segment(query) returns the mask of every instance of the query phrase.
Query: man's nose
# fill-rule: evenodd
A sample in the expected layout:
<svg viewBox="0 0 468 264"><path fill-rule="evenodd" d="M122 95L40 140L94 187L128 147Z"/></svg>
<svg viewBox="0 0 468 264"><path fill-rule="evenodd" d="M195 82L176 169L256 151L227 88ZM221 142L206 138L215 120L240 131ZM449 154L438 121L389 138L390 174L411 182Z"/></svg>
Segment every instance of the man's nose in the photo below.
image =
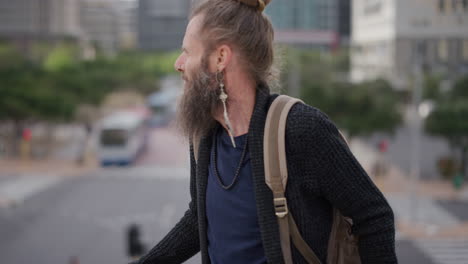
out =
<svg viewBox="0 0 468 264"><path fill-rule="evenodd" d="M183 61L182 55L180 55L175 62L174 66L175 70L182 73L183 71L184 63L184 59Z"/></svg>

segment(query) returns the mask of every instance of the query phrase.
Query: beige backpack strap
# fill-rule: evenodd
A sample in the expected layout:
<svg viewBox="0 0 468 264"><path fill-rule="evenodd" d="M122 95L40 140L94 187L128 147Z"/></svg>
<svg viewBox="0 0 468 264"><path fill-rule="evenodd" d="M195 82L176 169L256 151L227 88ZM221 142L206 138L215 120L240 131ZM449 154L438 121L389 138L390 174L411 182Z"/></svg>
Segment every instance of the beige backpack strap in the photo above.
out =
<svg viewBox="0 0 468 264"><path fill-rule="evenodd" d="M301 253L308 263L319 264L320 262L314 253L300 235L298 228L288 209L285 193L288 176L285 143L285 139L286 123L288 114L293 105L301 101L281 94L272 104L268 112L265 128L264 137L264 149L265 179L266 183L273 192L274 200L275 212L278 218L280 232L281 244L284 260L286 264L292 264L291 244L291 237L295 246Z"/></svg>
<svg viewBox="0 0 468 264"><path fill-rule="evenodd" d="M309 264L320 264L321 262L313 251L304 240L301 235L297 226L291 214L289 214L289 223L291 232L291 236L293 243L298 250L304 258Z"/></svg>
<svg viewBox="0 0 468 264"><path fill-rule="evenodd" d="M279 158L280 154L280 141L281 139L280 134L284 136L286 130L280 131L280 119L283 115L283 111L288 104L288 112L294 103L300 102L299 100L295 102L289 101L294 98L282 95L279 95L273 102L268 112L264 132L264 153L265 177L266 184L268 185L273 192L282 190L284 192L287 182L287 168L285 168L284 164L280 164ZM281 149L284 150L284 144Z"/></svg>
<svg viewBox="0 0 468 264"><path fill-rule="evenodd" d="M290 243L290 235L288 214L287 202L284 194L287 180L287 174L281 175L281 170L279 162L279 144L278 140L279 127L281 112L289 101L287 97L280 96L274 100L268 111L264 134L264 155L265 177L265 181L273 193L275 214L277 215L280 234L281 247L285 263L288 264L293 264L292 259Z"/></svg>

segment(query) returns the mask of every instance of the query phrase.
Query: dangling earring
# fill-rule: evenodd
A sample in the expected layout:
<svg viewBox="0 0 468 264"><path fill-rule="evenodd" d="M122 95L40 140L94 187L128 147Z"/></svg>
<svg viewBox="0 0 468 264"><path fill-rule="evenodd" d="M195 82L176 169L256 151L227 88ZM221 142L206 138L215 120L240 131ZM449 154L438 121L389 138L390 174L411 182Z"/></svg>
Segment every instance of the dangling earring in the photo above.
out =
<svg viewBox="0 0 468 264"><path fill-rule="evenodd" d="M228 96L225 91L224 88L225 87L223 82L224 78L222 72L217 72L216 77L220 87L220 93L219 98L222 102L224 110L224 120L228 130L229 135L231 139L232 145L233 143L234 148L236 148L236 144L235 143L233 134L232 125L231 125L227 111L226 102L228 98Z"/></svg>

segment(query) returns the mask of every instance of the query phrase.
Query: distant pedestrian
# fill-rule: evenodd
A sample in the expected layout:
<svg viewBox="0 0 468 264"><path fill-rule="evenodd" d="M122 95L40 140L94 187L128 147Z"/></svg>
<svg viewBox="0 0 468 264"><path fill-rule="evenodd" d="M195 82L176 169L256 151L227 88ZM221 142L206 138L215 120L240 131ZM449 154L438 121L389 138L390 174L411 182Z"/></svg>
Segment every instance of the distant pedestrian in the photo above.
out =
<svg viewBox="0 0 468 264"><path fill-rule="evenodd" d="M387 173L388 171L388 167L385 156L388 150L388 148L389 144L387 139L381 139L377 145L378 153L377 151L377 156L375 160L373 166L372 164L371 175L372 175L378 178L380 177L384 177Z"/></svg>
<svg viewBox="0 0 468 264"><path fill-rule="evenodd" d="M341 237L358 236L360 240L352 245L359 255L351 263L396 264L394 215L388 203L350 151L333 122L323 113L315 108L299 102L292 106L285 122L284 144L288 162L280 169L289 173L285 193L272 192L265 178L267 166L264 161L265 156L275 152L264 151L264 147L273 146L276 141L266 141L264 137L265 127L268 114L278 118L279 112L269 112L270 107L279 96L270 94L269 84L278 73L272 68L274 55L273 48L274 31L270 21L262 12L270 0L207 0L193 10L183 41L182 52L175 63L176 70L180 72L184 81L184 91L178 110L178 120L182 133L191 140L190 154L191 168L190 193L192 199L184 216L166 236L147 254L139 260L138 264L182 263L200 251L203 264L218 264L313 263L304 259L316 258L315 263L349 263L348 251L330 239L334 224L352 226L348 233L340 233ZM282 234L294 224L283 221L293 218L303 241L298 241ZM337 223L333 221L336 210L351 220ZM330 256L339 258L329 261Z"/></svg>
<svg viewBox="0 0 468 264"><path fill-rule="evenodd" d="M88 144L91 138L92 128L92 126L90 122L85 122L84 127L84 135L82 139L82 141L79 145L76 163L81 166L86 165L88 152Z"/></svg>
<svg viewBox="0 0 468 264"><path fill-rule="evenodd" d="M145 247L141 240L139 227L135 224L132 224L128 227L127 232L127 252L129 257L135 260L142 256L145 252Z"/></svg>
<svg viewBox="0 0 468 264"><path fill-rule="evenodd" d="M72 256L71 258L70 256L69 263L70 264L80 264L79 259L77 256Z"/></svg>
<svg viewBox="0 0 468 264"><path fill-rule="evenodd" d="M21 137L20 150L20 155L23 161L24 160L29 160L31 156L31 148L32 132L30 128L27 128L23 129Z"/></svg>

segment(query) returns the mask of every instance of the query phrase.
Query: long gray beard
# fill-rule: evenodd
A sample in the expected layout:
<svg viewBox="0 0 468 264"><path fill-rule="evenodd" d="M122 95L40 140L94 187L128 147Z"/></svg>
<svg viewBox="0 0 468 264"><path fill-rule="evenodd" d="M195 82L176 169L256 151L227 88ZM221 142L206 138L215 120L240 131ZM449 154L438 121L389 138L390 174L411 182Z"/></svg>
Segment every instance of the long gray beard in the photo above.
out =
<svg viewBox="0 0 468 264"><path fill-rule="evenodd" d="M220 105L219 94L219 90L217 87L216 78L215 74L211 74L206 69L202 69L196 73L190 81L188 81L183 94L179 101L177 113L177 125L182 134L188 138L199 138L202 136L207 134L215 125L217 121L213 118L213 114Z"/></svg>

